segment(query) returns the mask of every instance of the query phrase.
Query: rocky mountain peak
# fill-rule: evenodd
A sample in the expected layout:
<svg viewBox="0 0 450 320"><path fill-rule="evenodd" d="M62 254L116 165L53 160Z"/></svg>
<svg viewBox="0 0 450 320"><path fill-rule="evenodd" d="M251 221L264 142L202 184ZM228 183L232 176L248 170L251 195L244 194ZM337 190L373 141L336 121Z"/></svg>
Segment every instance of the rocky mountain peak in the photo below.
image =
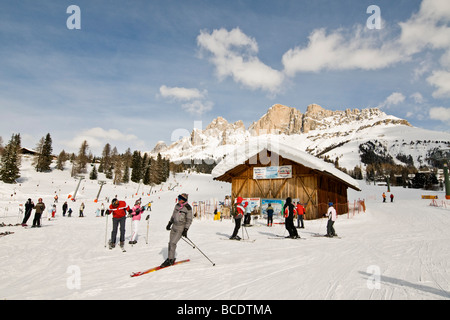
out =
<svg viewBox="0 0 450 320"><path fill-rule="evenodd" d="M158 141L154 148L150 153L153 154L157 154L166 151L168 147L164 141Z"/></svg>
<svg viewBox="0 0 450 320"><path fill-rule="evenodd" d="M295 108L289 107L279 104L274 104L268 111L265 115L261 117L258 121L253 123L249 128L250 133L255 136L265 134L293 134L301 132L302 122L302 113Z"/></svg>
<svg viewBox="0 0 450 320"><path fill-rule="evenodd" d="M229 126L229 124L227 120L220 116L215 119L207 126L205 130L212 130L217 129L222 131L227 129Z"/></svg>

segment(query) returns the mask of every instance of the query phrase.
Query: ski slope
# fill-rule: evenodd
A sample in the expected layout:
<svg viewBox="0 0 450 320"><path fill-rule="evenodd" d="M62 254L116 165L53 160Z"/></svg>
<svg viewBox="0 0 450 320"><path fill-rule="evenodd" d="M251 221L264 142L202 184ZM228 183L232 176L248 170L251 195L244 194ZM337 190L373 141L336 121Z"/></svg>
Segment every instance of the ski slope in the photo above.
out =
<svg viewBox="0 0 450 320"><path fill-rule="evenodd" d="M15 233L0 238L0 299L52 299L75 300L81 299L240 300L333 299L423 299L427 300L450 299L450 245L450 209L429 207L430 200L419 199L422 194L438 194L441 200L444 193L393 188L395 203L382 203L381 196L386 187L368 186L361 182L362 192L350 192L349 199L365 198L367 211L352 217L340 216L334 226L341 239L330 239L313 235L326 232L326 220L305 221L305 229L298 229L300 236L307 240L271 239L286 234L283 224L266 227L263 220L246 229L253 242L240 242L227 239L235 226L231 220L195 219L187 235L216 265L212 265L201 253L181 240L177 249L177 260L190 259L190 263L185 263L135 278L129 277L132 272L141 271L161 264L166 259L169 234L165 229L177 196L181 192L189 193L189 202L214 198L221 199L230 192L230 185L212 180L210 175L190 174L177 174L150 196L143 197L143 202L153 201L149 224L149 237L146 245L147 222L143 219L140 224L138 243L132 247L128 242L131 235L130 222L127 218L126 253L122 252L118 246L112 250L105 248L105 229L108 220L108 239L112 221L94 215L99 204L92 202L99 189L97 181L83 180L77 202L69 204L74 211L71 218L61 216L61 206L67 195L73 192L78 182L69 176L70 170L47 173L35 173L25 158L23 165L21 183L13 186L0 183L0 222L15 224L19 221L18 207L30 197L36 202L42 196L48 208L52 204L55 191L59 194L57 217L50 221L44 216L41 228L1 227L0 232L10 231ZM133 183L115 187L108 182L103 188L100 198L117 196L133 205L139 185ZM78 207L83 200L86 205L85 218L78 218ZM139 189L147 194L148 186ZM27 224L32 224L33 213ZM167 189L178 184L172 191Z"/></svg>

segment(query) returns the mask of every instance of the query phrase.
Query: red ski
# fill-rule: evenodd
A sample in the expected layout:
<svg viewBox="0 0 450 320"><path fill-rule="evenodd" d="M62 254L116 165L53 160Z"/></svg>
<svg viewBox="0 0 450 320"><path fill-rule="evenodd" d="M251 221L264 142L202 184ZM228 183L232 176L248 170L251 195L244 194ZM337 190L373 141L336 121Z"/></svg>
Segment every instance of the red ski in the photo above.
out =
<svg viewBox="0 0 450 320"><path fill-rule="evenodd" d="M131 277L135 277L143 275L156 271L170 267L170 266L164 267L159 266L143 271L139 272L135 272L130 275ZM177 261L171 266L183 263L188 262L191 260L189 259L187 259L185 260Z"/></svg>

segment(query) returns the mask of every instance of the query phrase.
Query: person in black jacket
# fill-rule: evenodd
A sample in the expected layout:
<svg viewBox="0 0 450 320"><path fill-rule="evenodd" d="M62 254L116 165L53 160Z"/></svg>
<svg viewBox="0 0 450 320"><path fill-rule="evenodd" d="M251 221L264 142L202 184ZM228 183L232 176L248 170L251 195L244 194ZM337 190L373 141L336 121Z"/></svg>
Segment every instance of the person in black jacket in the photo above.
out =
<svg viewBox="0 0 450 320"><path fill-rule="evenodd" d="M292 200L289 196L286 200L283 210L285 218L285 226L289 233L289 237L293 239L295 239L299 238L298 232L297 231L294 225L294 214L296 214L296 209L294 205L292 204Z"/></svg>
<svg viewBox="0 0 450 320"><path fill-rule="evenodd" d="M68 207L67 201L65 202L64 203L62 207L63 212L63 216L64 218L67 211Z"/></svg>
<svg viewBox="0 0 450 320"><path fill-rule="evenodd" d="M273 223L273 216L274 210L272 206L271 207L271 203L269 203L269 204L266 211L267 213L267 226L270 226L271 227Z"/></svg>
<svg viewBox="0 0 450 320"><path fill-rule="evenodd" d="M34 204L32 200L29 198L27 202L25 204L25 211L24 218L22 222L22 226L27 226L27 222L31 214L33 207L34 209Z"/></svg>

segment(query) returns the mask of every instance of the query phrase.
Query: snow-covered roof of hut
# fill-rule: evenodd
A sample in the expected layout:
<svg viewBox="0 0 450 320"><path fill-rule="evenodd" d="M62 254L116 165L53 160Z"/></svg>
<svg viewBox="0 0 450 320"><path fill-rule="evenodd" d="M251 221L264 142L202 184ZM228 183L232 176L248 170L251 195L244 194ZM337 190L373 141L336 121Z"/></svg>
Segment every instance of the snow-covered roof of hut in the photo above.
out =
<svg viewBox="0 0 450 320"><path fill-rule="evenodd" d="M213 178L219 180L219 178L238 166L246 163L246 161L267 150L273 153L277 154L286 159L288 159L304 166L323 173L331 175L344 182L350 187L359 191L361 190L357 181L345 173L335 168L333 164L328 163L314 156L278 141L273 141L262 139L260 140L253 140L242 145L237 146L231 153L227 154L223 160L213 169L212 174ZM277 164L271 163L272 166Z"/></svg>

